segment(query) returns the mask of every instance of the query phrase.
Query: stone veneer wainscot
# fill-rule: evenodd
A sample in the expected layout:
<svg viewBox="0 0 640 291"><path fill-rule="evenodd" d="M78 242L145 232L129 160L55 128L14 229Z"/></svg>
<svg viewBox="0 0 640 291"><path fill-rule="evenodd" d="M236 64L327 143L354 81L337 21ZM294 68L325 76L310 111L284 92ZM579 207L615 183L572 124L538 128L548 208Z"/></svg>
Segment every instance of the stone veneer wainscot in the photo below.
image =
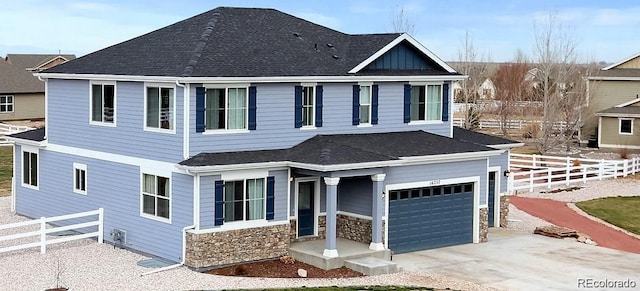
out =
<svg viewBox="0 0 640 291"><path fill-rule="evenodd" d="M480 242L487 242L488 240L489 221L488 218L488 208L481 208L479 212L480 232L479 234L480 238Z"/></svg>

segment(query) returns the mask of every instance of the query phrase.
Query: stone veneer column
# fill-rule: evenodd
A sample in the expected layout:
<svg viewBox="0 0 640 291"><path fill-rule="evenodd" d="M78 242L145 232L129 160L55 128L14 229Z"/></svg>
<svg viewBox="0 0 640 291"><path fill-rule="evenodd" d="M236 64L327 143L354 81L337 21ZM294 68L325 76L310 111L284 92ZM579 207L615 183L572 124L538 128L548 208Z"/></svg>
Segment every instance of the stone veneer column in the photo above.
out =
<svg viewBox="0 0 640 291"><path fill-rule="evenodd" d="M372 250L384 250L385 248L382 239L382 220L384 201L383 195L384 189L384 182L386 175L384 174L377 174L370 176L373 182L372 201L372 227L371 242L369 248Z"/></svg>
<svg viewBox="0 0 640 291"><path fill-rule="evenodd" d="M324 177L324 181L327 187L326 188L326 245L322 256L329 257L339 257L336 244L337 236L336 238L337 202L337 186L341 178Z"/></svg>

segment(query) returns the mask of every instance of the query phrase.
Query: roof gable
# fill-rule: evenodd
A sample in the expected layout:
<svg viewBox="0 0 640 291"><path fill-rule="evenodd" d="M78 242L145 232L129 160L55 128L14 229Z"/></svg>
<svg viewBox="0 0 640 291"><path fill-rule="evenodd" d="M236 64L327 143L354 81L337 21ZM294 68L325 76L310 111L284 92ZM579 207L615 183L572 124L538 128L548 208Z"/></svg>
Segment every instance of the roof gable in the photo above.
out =
<svg viewBox="0 0 640 291"><path fill-rule="evenodd" d="M640 53L634 55L620 61L604 68L601 69L605 71L608 70L615 68L628 69L640 69Z"/></svg>
<svg viewBox="0 0 640 291"><path fill-rule="evenodd" d="M45 66L55 66L60 59L74 59L75 55L61 55L39 54L7 54L6 58L0 58L0 94L38 93L44 92L44 82L40 81L37 77L33 76L34 68Z"/></svg>
<svg viewBox="0 0 640 291"><path fill-rule="evenodd" d="M619 104L614 107L619 108L630 106L638 106L640 102L640 98L637 98L630 101L620 104Z"/></svg>
<svg viewBox="0 0 640 291"><path fill-rule="evenodd" d="M448 72L435 62L432 60L426 57L414 47L410 45L406 40L401 42L383 54L378 58L364 68L363 70L369 71L376 70L412 70L433 71L437 71L441 73L447 74Z"/></svg>

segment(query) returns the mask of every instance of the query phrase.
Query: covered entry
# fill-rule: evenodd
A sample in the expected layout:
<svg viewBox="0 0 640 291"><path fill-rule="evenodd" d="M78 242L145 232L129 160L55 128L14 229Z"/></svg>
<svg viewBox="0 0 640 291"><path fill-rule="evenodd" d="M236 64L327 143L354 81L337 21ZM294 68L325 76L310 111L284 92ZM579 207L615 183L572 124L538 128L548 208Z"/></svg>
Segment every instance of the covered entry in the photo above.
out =
<svg viewBox="0 0 640 291"><path fill-rule="evenodd" d="M428 249L473 242L474 188L474 182L402 189L389 191L388 244L390 249L395 253L401 253Z"/></svg>

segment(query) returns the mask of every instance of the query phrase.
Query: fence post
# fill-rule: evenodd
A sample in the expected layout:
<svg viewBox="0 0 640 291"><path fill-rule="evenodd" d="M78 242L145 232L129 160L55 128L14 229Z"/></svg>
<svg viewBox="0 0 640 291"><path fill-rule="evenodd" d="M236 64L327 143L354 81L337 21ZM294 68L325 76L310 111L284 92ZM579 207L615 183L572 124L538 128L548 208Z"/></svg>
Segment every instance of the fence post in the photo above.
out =
<svg viewBox="0 0 640 291"><path fill-rule="evenodd" d="M589 166L585 165L580 166L582 167L583 177L583 183L587 184L585 183L588 181L586 180L587 176L588 167Z"/></svg>
<svg viewBox="0 0 640 291"><path fill-rule="evenodd" d="M534 183L533 178L534 178L533 171L528 172L530 173L529 176L530 176L529 179L530 188L529 192L533 192L533 185Z"/></svg>
<svg viewBox="0 0 640 291"><path fill-rule="evenodd" d="M568 155L566 158L566 185L568 186L570 184L571 170L571 163L570 158Z"/></svg>
<svg viewBox="0 0 640 291"><path fill-rule="evenodd" d="M603 161L605 160L601 160L599 164L597 165L599 165L598 174L598 179L601 180L602 180L603 172Z"/></svg>
<svg viewBox="0 0 640 291"><path fill-rule="evenodd" d="M627 177L628 173L628 159L625 159L623 162L623 177Z"/></svg>
<svg viewBox="0 0 640 291"><path fill-rule="evenodd" d="M536 168L536 154L533 154L532 157L532 168Z"/></svg>
<svg viewBox="0 0 640 291"><path fill-rule="evenodd" d="M98 218L99 222L98 227L98 243L102 244L104 235L103 232L104 214L104 210L103 208L99 208L98 211Z"/></svg>
<svg viewBox="0 0 640 291"><path fill-rule="evenodd" d="M41 217L40 220L40 242L41 254L45 254L46 252L46 221L45 217Z"/></svg>
<svg viewBox="0 0 640 291"><path fill-rule="evenodd" d="M551 168L548 168L547 171L547 175L548 179L547 177L548 188L551 188L552 187L551 182L552 184L552 172Z"/></svg>

